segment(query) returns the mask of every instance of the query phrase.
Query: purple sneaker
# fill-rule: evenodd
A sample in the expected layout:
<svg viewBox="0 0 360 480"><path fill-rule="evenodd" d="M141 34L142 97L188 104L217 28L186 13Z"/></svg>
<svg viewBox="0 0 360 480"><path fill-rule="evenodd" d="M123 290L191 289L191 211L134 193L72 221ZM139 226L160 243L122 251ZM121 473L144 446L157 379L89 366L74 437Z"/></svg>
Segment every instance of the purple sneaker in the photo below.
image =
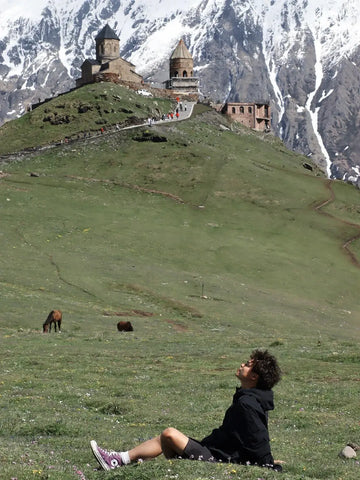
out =
<svg viewBox="0 0 360 480"><path fill-rule="evenodd" d="M122 461L121 456L119 452L111 451L107 451L103 449L98 446L95 440L92 440L90 443L94 455L98 462L104 470L110 470L124 465Z"/></svg>

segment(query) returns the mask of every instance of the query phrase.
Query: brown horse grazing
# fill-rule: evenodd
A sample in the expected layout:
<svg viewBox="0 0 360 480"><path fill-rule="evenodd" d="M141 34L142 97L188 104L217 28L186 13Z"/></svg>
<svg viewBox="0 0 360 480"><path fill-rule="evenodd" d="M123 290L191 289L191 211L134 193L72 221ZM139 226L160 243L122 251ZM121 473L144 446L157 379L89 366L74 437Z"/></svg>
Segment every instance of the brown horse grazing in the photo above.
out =
<svg viewBox="0 0 360 480"><path fill-rule="evenodd" d="M54 324L55 332L57 331L57 326L59 330L59 334L61 332L62 312L59 310L52 310L49 314L46 320L43 324L43 333L46 333L51 332L52 324Z"/></svg>
<svg viewBox="0 0 360 480"><path fill-rule="evenodd" d="M117 323L117 327L118 331L123 331L127 332L129 331L133 331L133 327L130 321L120 321Z"/></svg>

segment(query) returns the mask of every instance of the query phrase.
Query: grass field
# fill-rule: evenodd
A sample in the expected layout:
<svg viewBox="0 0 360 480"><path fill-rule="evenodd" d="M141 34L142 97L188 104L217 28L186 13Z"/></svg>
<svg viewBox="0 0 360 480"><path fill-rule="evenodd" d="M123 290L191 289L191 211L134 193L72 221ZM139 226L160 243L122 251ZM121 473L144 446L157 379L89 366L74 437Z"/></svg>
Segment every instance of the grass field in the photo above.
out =
<svg viewBox="0 0 360 480"><path fill-rule="evenodd" d="M280 474L254 467L158 459L107 473L97 471L88 443L93 437L105 448L126 449L171 425L198 439L219 425L236 386L235 370L254 348L268 348L278 357L283 370L283 380L275 389L276 406L269 423L274 458L285 461L283 480L318 479L357 480L360 473L359 459L343 461L337 454L350 441L360 443L359 404L359 309L358 298L360 246L357 240L349 244L349 254L342 245L359 234L359 191L342 182L329 182L319 172L303 169L304 158L287 151L277 139L240 128L200 105L190 121L154 126L150 132L144 128L85 139L8 159L1 165L0 194L0 288L1 294L0 323L2 375L0 381L0 479L102 480L106 478L143 480L274 479ZM31 115L0 128L0 137L9 139L2 153L15 151L20 122L36 122ZM40 328L51 308L63 310L63 333L43 335ZM121 334L115 329L118 319L131 320L135 332ZM49 137L51 142L70 133L58 124ZM21 140L23 146L36 145L37 128ZM124 108L135 111L133 104L160 100L129 98ZM151 134L163 137L164 142L142 141ZM83 131L75 112L73 121L77 131ZM154 106L150 102L143 114L145 119Z"/></svg>

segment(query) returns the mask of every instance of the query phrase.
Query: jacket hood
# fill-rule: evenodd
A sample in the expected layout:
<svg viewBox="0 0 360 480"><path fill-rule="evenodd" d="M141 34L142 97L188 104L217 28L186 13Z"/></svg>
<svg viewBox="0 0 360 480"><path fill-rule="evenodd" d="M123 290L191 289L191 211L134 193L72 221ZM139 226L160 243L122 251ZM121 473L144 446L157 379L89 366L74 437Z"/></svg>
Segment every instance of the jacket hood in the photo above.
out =
<svg viewBox="0 0 360 480"><path fill-rule="evenodd" d="M274 395L272 390L263 390L255 388L248 389L244 389L240 387L237 387L235 396L237 399L244 395L248 395L253 397L261 404L262 408L266 411L273 410L274 408Z"/></svg>

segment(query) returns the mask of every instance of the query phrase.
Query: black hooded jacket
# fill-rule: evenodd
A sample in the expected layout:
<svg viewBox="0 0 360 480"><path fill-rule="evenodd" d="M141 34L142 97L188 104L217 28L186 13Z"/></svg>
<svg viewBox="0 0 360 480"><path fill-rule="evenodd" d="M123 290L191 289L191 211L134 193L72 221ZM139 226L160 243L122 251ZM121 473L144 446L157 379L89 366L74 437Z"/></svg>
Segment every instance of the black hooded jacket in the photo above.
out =
<svg viewBox="0 0 360 480"><path fill-rule="evenodd" d="M267 412L274 409L273 394L272 390L262 390L255 388L247 389L237 388L233 398L233 402L226 412L224 418L222 425L218 428L213 430L211 434L203 439L200 443L208 448L216 459L221 461L235 463L245 463L256 464L260 466L270 466L274 463L270 448L270 443L268 429L268 417Z"/></svg>

